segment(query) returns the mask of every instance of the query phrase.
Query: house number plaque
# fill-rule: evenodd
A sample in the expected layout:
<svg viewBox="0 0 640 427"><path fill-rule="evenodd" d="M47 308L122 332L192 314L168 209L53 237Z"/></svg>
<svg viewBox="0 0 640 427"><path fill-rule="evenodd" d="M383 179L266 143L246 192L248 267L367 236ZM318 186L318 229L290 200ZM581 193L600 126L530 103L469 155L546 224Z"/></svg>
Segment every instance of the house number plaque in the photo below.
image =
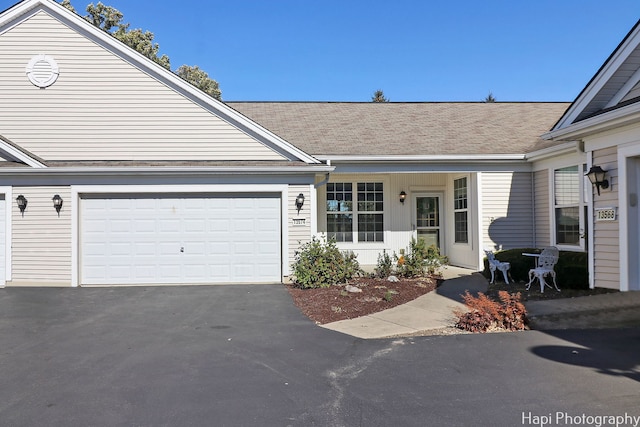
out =
<svg viewBox="0 0 640 427"><path fill-rule="evenodd" d="M601 208L595 210L596 217L596 221L614 221L617 219L617 215L616 208Z"/></svg>
<svg viewBox="0 0 640 427"><path fill-rule="evenodd" d="M293 218L292 220L293 226L305 226L306 224L306 218Z"/></svg>

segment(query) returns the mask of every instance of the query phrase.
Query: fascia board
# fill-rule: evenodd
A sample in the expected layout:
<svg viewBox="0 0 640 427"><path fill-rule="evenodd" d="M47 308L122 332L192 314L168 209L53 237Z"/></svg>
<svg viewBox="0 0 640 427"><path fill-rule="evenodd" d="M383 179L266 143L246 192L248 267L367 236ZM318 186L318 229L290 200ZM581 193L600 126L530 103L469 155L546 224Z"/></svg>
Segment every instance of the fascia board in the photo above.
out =
<svg viewBox="0 0 640 427"><path fill-rule="evenodd" d="M323 173L329 173L334 171L334 167L321 164L317 166L281 167L187 167L172 168L162 167L67 167L38 169L20 168L0 168L0 176L35 175L67 176L106 175L145 175L149 176L158 175L164 176L169 175L280 175L293 175Z"/></svg>
<svg viewBox="0 0 640 427"><path fill-rule="evenodd" d="M24 163L33 168L46 168L46 166L41 160L37 159L33 156L31 156L8 142L2 137L0 137L0 151L5 152L8 156L20 161Z"/></svg>
<svg viewBox="0 0 640 427"><path fill-rule="evenodd" d="M605 62L558 122L552 130L559 130L566 126L570 126L573 122L586 107L608 81L612 78L615 73L633 51L640 42L640 27L637 23L627 37L621 43L612 54Z"/></svg>
<svg viewBox="0 0 640 427"><path fill-rule="evenodd" d="M582 138L591 134L602 132L612 128L618 127L640 121L640 103L635 103L585 120L584 120L561 129L553 130L542 135L542 139L549 140L574 140Z"/></svg>
<svg viewBox="0 0 640 427"><path fill-rule="evenodd" d="M45 11L65 24L75 29L92 40L116 53L124 60L148 75L177 91L213 114L235 126L289 158L312 164L320 163L319 160L297 148L220 101L213 98L184 80L171 71L166 69L133 49L124 44L108 33L96 27L78 15L51 0L25 0L7 11L0 18L0 28L9 24L13 26L41 10Z"/></svg>
<svg viewBox="0 0 640 427"><path fill-rule="evenodd" d="M336 163L335 174L348 173L372 174L376 173L395 174L402 174L411 173L415 174L428 173L463 173L486 172L530 172L532 167L530 162L522 161L517 162L497 162L475 163L443 162L435 163L413 162L385 162L374 163L370 162Z"/></svg>
<svg viewBox="0 0 640 427"><path fill-rule="evenodd" d="M569 141L555 146L531 152L527 154L527 160L532 161L537 161L552 157L560 156L561 155L574 153L580 151L578 141Z"/></svg>
<svg viewBox="0 0 640 427"><path fill-rule="evenodd" d="M423 162L427 163L450 162L459 162L462 164L468 163L499 162L510 162L526 160L526 154L497 154L493 155L406 155L374 156L352 155L348 156L336 155L317 155L316 157L321 160L333 163L363 163L394 162Z"/></svg>

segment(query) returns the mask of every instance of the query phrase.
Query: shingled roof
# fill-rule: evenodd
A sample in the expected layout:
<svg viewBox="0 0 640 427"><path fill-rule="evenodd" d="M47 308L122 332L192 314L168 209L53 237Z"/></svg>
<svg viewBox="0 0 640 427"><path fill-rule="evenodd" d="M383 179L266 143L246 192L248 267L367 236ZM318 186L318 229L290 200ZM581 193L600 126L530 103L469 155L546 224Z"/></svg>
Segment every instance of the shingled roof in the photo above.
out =
<svg viewBox="0 0 640 427"><path fill-rule="evenodd" d="M569 107L570 103L483 103L440 102L436 103L384 103L304 102L227 102L228 105L302 150L318 157L330 156L433 155L522 154L550 145L549 141L542 141L539 136L549 130Z"/></svg>

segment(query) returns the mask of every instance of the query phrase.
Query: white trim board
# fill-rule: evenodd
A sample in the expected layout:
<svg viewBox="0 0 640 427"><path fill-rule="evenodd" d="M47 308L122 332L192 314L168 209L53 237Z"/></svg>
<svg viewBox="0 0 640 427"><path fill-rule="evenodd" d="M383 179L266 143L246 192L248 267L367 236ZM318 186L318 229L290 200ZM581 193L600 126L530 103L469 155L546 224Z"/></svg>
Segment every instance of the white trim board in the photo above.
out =
<svg viewBox="0 0 640 427"><path fill-rule="evenodd" d="M12 218L13 196L12 187L4 186L0 188L0 194L5 194L5 260L0 260L0 262L5 262L5 273L4 277L0 277L0 287L4 287L7 281L11 281L12 275L12 252L11 248L12 232Z"/></svg>

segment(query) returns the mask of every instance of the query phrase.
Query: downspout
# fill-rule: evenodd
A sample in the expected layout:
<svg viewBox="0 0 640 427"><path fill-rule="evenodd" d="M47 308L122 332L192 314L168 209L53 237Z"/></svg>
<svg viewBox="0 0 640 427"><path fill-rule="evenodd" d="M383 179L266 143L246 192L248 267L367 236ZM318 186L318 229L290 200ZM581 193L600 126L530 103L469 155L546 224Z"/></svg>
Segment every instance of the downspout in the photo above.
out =
<svg viewBox="0 0 640 427"><path fill-rule="evenodd" d="M317 191L320 187L325 186L328 182L330 178L330 173L327 172L324 179L318 183L314 183L314 190L313 194L314 200L314 211L312 215L312 225L313 223L312 231L312 235L318 235L318 218L317 213L318 209L317 202L317 195L318 191ZM326 161L327 166L331 166L331 160Z"/></svg>
<svg viewBox="0 0 640 427"><path fill-rule="evenodd" d="M327 184L330 178L330 173L326 173L325 175L325 179L319 182L314 184L315 189L317 189Z"/></svg>
<svg viewBox="0 0 640 427"><path fill-rule="evenodd" d="M315 189L317 189L327 184L330 178L330 173L326 173L325 175L325 179L319 182L314 184ZM327 160L326 162L327 166L331 166L331 160Z"/></svg>

